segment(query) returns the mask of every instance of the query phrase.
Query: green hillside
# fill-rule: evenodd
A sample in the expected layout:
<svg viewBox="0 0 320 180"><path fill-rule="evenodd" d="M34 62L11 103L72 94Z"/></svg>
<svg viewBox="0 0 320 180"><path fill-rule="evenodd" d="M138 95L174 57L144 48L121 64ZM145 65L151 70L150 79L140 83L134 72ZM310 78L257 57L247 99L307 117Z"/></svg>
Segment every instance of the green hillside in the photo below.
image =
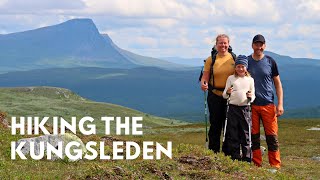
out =
<svg viewBox="0 0 320 180"><path fill-rule="evenodd" d="M46 160L10 160L10 141L15 141L22 137L18 135L12 136L9 129L5 129L0 125L0 154L0 179L84 179L88 180L105 179L257 179L295 179L291 175L280 172L274 174L263 168L259 168L244 162L233 161L222 154L215 154L201 146L186 144L180 144L172 150L173 156L172 160L166 157L159 160L143 160L140 158L133 160L82 160L75 162L69 162L65 160L50 161Z"/></svg>
<svg viewBox="0 0 320 180"><path fill-rule="evenodd" d="M0 179L319 179L320 175L318 170L320 141L319 136L320 131L309 131L308 129L315 127L320 127L319 120L279 120L279 136L282 164L282 169L275 173L268 171L267 155L263 157L264 161L263 168L258 168L251 164L243 162L233 161L221 153L215 154L204 147L205 137L205 129L204 124L188 124L180 121L151 116L128 108L111 104L94 102L83 98L66 89L49 87L24 87L22 88L0 88L1 103L0 110L7 112L9 116L61 116L67 119L74 115L78 117L91 116L97 119L102 116L143 116L144 136L114 136L107 138L102 134L87 136L80 136L83 142L94 141L103 141L107 142L114 141L134 141L140 144L144 141L152 141L164 144L168 141L172 141L173 146L172 153L172 159L165 157L159 160L143 160L141 156L134 160L82 160L75 162L69 162L65 160L52 161L44 160L10 160L10 142L29 136L11 135L9 128L4 127L0 120ZM110 146L105 146L106 150L109 154L112 150ZM265 140L261 144L266 147ZM98 127L101 122L97 122Z"/></svg>
<svg viewBox="0 0 320 180"><path fill-rule="evenodd" d="M0 122L0 179L108 179L320 179L320 172L318 171L319 143L319 135L320 131L308 131L307 129L320 126L319 120L308 121L304 120L284 120L279 122L279 130L281 149L282 169L275 173L271 173L268 169L267 156L263 157L264 161L263 168L258 168L251 164L243 162L233 161L221 153L215 154L204 147L204 126L200 124L185 125L181 126L161 127L156 128L155 133L142 136L138 139L129 136L121 140L135 140L136 142L147 141L156 141L162 143L169 141L173 141L172 159L165 157L159 160L143 160L140 158L133 160L82 160L75 162L70 162L63 160L54 161L40 160L10 160L10 142L23 138L20 135L12 136L9 129L4 128ZM101 136L90 136L82 139L85 143L89 141L97 141L102 140ZM266 147L264 140L262 145Z"/></svg>
<svg viewBox="0 0 320 180"><path fill-rule="evenodd" d="M147 130L143 130L143 132L150 130L152 127L163 126L172 126L180 124L185 124L184 122L171 119L168 119L154 116L121 106L107 103L101 103L92 101L85 99L69 90L61 88L49 87L23 87L19 88L0 88L0 98L2 102L0 105L0 110L7 113L9 117L16 116L16 117L25 116L23 117L29 116L33 117L37 116L42 117L46 116L53 117L55 116L62 117L66 120L71 120L71 116L76 116L79 121L81 117L89 116L94 118L97 128L97 132L100 133L105 132L103 131L104 123L100 119L105 116L114 117L130 117L139 116L143 117L143 127ZM114 129L115 122L110 126Z"/></svg>

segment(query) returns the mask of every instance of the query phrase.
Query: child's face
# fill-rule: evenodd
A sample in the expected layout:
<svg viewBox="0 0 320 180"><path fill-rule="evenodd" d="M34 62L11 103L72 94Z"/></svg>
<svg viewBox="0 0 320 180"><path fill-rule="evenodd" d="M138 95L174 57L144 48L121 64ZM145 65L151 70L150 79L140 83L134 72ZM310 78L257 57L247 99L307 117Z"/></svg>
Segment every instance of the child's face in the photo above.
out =
<svg viewBox="0 0 320 180"><path fill-rule="evenodd" d="M247 70L245 66L241 64L237 64L239 65L236 65L235 69L238 76L242 77L246 75L245 74Z"/></svg>

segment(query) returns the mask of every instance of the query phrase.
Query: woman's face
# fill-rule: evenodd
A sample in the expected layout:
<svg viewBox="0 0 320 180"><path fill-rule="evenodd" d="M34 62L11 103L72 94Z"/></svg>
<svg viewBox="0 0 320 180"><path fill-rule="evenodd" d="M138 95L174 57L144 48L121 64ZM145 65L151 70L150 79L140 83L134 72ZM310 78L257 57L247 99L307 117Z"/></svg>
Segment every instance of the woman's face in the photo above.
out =
<svg viewBox="0 0 320 180"><path fill-rule="evenodd" d="M224 37L219 37L217 42L216 43L217 51L220 53L224 53L228 51L229 43L229 42L228 38Z"/></svg>

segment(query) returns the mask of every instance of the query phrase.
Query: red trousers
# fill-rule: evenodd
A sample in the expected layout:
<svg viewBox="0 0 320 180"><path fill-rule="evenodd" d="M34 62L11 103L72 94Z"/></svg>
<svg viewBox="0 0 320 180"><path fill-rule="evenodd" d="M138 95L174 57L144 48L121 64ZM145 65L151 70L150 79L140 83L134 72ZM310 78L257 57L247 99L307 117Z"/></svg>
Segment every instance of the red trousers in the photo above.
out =
<svg viewBox="0 0 320 180"><path fill-rule="evenodd" d="M276 108L274 104L268 104L270 105L262 106L252 105L252 145L253 157L252 161L253 161L255 165L260 166L258 167L262 166L262 154L260 148L260 119L262 121L266 137L266 140L268 148L268 154L269 162L270 166L277 168L280 168L281 164L279 147L278 138L278 127L276 113Z"/></svg>

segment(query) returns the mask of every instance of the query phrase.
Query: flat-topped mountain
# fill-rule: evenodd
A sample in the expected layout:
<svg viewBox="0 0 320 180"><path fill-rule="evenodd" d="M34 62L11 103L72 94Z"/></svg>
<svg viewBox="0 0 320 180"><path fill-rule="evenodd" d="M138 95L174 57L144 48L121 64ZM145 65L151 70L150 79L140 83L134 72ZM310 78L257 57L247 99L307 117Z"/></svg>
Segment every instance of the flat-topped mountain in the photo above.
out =
<svg viewBox="0 0 320 180"><path fill-rule="evenodd" d="M118 47L113 43L110 37L106 34L101 35L91 19L73 19L63 23L27 31L8 34L4 35L0 35L0 58L2 62L1 64L0 72L5 72L15 70L26 70L59 67L93 67L116 68L130 68L142 66L153 66L167 68L181 67L181 65L176 65L163 60L142 56L129 52Z"/></svg>

